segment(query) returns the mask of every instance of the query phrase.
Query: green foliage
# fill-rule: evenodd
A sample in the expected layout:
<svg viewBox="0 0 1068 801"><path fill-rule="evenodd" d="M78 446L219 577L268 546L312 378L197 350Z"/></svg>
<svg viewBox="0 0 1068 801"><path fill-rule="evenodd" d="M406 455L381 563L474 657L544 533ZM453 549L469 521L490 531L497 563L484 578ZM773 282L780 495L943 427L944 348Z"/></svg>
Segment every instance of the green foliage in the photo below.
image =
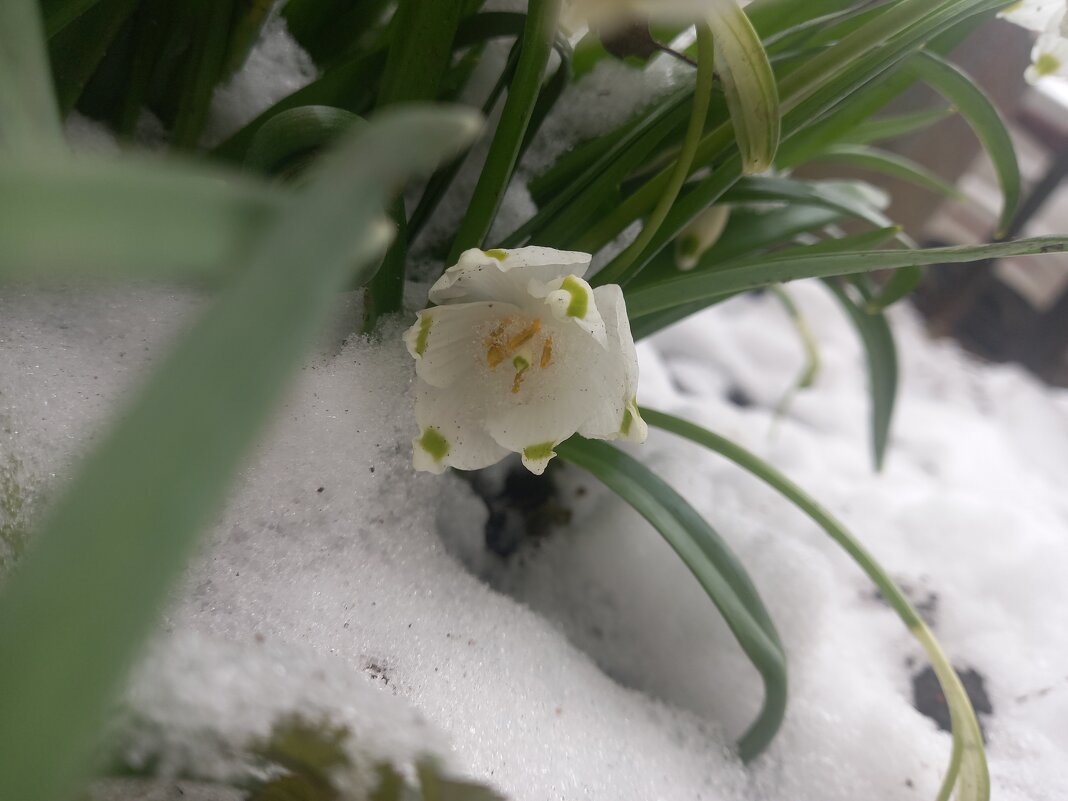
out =
<svg viewBox="0 0 1068 801"><path fill-rule="evenodd" d="M656 474L622 451L608 444L576 436L556 447L559 457L589 471L630 505L658 530L691 571L723 616L739 644L758 670L764 682L765 695L760 715L738 742L738 754L747 762L766 749L781 725L785 711L787 684L785 655L777 632L751 580L729 547L712 527L674 490Z"/></svg>
<svg viewBox="0 0 1068 801"><path fill-rule="evenodd" d="M0 642L19 642L20 659L0 662L0 795L50 801L84 773L91 743L112 692L183 562L338 287L366 284L380 262L383 209L399 233L373 285L368 323L400 307L409 244L429 220L460 168L471 124L441 111L363 125L360 117L396 103L463 96L491 40L508 39L513 47L482 107L487 114L505 98L467 213L441 246L453 252L484 243L523 153L567 86L605 57L623 58L639 71L673 34L638 25L621 37L586 37L575 55L556 29L559 0L531 0L526 13L481 12L479 0L288 0L282 12L290 30L322 70L315 81L275 103L208 155L197 146L214 90L244 61L271 7L265 0L40 0L0 1L0 280L180 280L220 289L214 308L189 333L89 459L45 522L0 603ZM1064 250L1068 237L1049 237L988 245L918 250L886 214L885 194L867 182L745 176L772 163L783 171L814 161L843 162L956 197L957 192L925 167L871 144L918 133L954 112L968 120L995 166L1004 199L998 233L1008 231L1020 199L1020 170L1003 120L983 91L944 56L1005 0L754 0L743 12L728 3L698 33L696 71L681 67L679 86L626 121L564 154L528 186L539 210L496 246L530 244L602 252L638 223L643 232L593 280L623 283L636 338L740 293L803 278L825 277L864 342L871 377L873 453L878 466L887 452L897 381L893 336L881 310L910 293L928 266ZM558 447L559 454L591 470L650 520L694 571L766 681L764 711L739 746L747 758L768 745L785 706L785 663L777 635L750 581L710 526L655 475L610 446L576 440ZM280 724L260 755L285 771L257 791L259 801L339 799L329 774L343 762L345 731L294 719ZM59 117L75 109L109 123L126 138L146 108L158 116L185 158L69 159L63 155ZM898 602L897 609L931 654L956 713L949 789L962 777L974 799L989 793L973 719L932 639ZM690 272L681 273L674 253L688 226L716 203L732 206L731 223ZM732 455L812 514L882 586L888 580L840 526L778 475L735 450ZM0 557L23 549L26 501L11 465L0 465ZM952 107L876 118L876 112L918 80L933 86ZM428 763L418 767L422 798L492 798L484 789L451 782ZM405 179L446 158L410 215L400 197ZM382 765L374 798L389 801L414 793L393 769ZM726 454L724 442L659 415L658 423ZM880 288L865 275L879 269L898 271ZM809 364L798 385L811 381L818 358L808 341ZM84 679L77 688L64 679L74 658ZM779 293L805 340L804 325L787 295ZM217 386L218 402L206 401L197 387ZM135 500L112 504L115 486ZM339 140L346 156L329 155Z"/></svg>
<svg viewBox="0 0 1068 801"><path fill-rule="evenodd" d="M381 224L382 208L405 175L430 168L468 142L478 127L471 115L442 109L386 116L351 138L316 171L316 177L287 213L278 217L246 251L242 272L195 327L182 338L108 437L91 453L38 532L34 546L0 599L0 639L17 657L0 665L0 784L6 798L60 799L87 770L96 733L123 673L154 620L170 586L191 553L198 533L224 498L230 480L329 309L335 293L350 281L366 282L389 236ZM71 659L77 657L79 682L65 680ZM121 488L126 502L114 503L115 488Z"/></svg>

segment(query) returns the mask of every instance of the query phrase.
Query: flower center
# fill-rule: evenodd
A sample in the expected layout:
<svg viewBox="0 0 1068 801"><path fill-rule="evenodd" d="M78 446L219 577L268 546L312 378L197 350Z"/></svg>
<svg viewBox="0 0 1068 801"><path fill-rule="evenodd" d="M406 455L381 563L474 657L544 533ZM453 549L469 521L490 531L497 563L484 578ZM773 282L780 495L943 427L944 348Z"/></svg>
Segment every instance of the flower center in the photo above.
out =
<svg viewBox="0 0 1068 801"><path fill-rule="evenodd" d="M498 322L485 339L487 365L493 370L510 358L515 376L510 390L514 394L519 394L526 372L535 366L543 370L551 365L553 353L553 341L551 335L541 333L542 323L540 318L530 319L516 317L507 317ZM535 354L540 352L536 359Z"/></svg>

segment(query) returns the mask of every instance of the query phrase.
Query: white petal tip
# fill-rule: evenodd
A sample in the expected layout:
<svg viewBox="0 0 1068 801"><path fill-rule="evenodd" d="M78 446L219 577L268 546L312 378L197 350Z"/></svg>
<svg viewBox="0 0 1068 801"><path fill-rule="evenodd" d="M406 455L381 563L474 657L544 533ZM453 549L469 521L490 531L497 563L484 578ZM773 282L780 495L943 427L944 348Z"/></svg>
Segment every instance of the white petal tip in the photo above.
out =
<svg viewBox="0 0 1068 801"><path fill-rule="evenodd" d="M417 471L423 471L438 474L443 473L448 466L446 459L451 448L449 441L434 428L428 426L420 436L412 440L413 452L413 465Z"/></svg>
<svg viewBox="0 0 1068 801"><path fill-rule="evenodd" d="M532 473L536 475L542 475L551 459L556 455L554 449L556 443L550 441L530 446L524 448L521 455L524 466Z"/></svg>

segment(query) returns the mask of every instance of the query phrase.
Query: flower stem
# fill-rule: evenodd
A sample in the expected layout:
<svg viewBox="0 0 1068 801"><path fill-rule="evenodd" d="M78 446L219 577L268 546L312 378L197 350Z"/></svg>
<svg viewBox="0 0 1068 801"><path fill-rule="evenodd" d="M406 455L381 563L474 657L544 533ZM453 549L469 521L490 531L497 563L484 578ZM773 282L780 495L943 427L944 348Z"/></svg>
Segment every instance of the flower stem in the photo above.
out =
<svg viewBox="0 0 1068 801"><path fill-rule="evenodd" d="M706 24L700 24L696 27L698 50L696 83L690 119L681 150L662 195L638 237L631 245L593 278L591 283L598 285L613 283L623 284L636 273L635 262L656 234L676 199L689 173L705 128L714 80L714 46L711 28Z"/></svg>

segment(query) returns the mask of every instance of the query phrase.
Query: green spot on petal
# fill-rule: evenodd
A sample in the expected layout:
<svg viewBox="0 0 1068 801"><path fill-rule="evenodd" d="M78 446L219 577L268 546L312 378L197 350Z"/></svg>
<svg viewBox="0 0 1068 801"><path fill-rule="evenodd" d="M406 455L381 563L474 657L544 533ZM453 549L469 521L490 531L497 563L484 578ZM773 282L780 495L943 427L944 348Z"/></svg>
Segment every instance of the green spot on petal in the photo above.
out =
<svg viewBox="0 0 1068 801"><path fill-rule="evenodd" d="M449 454L450 446L448 441L436 428L428 427L424 431L421 437L418 441L419 446L431 456L435 462L440 462Z"/></svg>
<svg viewBox="0 0 1068 801"><path fill-rule="evenodd" d="M506 250L502 249L490 249L492 250L483 251L486 255L499 261L503 261L507 258L508 254Z"/></svg>
<svg viewBox="0 0 1068 801"><path fill-rule="evenodd" d="M429 333L433 322L433 317L429 314L423 314L420 319L420 327L416 338L415 349L417 355L422 356L426 350Z"/></svg>
<svg viewBox="0 0 1068 801"><path fill-rule="evenodd" d="M620 429L620 433L624 436L629 436L634 417L629 405L625 410Z"/></svg>
<svg viewBox="0 0 1068 801"><path fill-rule="evenodd" d="M516 355L513 359L512 363L514 368L518 373L526 370L530 367L530 361L521 355Z"/></svg>
<svg viewBox="0 0 1068 801"><path fill-rule="evenodd" d="M547 460L555 455L553 450L555 443L551 441L529 446L524 448L522 456L526 459L533 461Z"/></svg>
<svg viewBox="0 0 1068 801"><path fill-rule="evenodd" d="M579 318L585 318L587 314L589 305L589 296L586 288L574 275L569 275L562 281L561 288L569 293L571 297L569 304L566 311L567 316Z"/></svg>
<svg viewBox="0 0 1068 801"><path fill-rule="evenodd" d="M1061 66L1061 61L1049 53L1042 53L1035 63L1035 69L1039 75L1044 76L1057 73Z"/></svg>

